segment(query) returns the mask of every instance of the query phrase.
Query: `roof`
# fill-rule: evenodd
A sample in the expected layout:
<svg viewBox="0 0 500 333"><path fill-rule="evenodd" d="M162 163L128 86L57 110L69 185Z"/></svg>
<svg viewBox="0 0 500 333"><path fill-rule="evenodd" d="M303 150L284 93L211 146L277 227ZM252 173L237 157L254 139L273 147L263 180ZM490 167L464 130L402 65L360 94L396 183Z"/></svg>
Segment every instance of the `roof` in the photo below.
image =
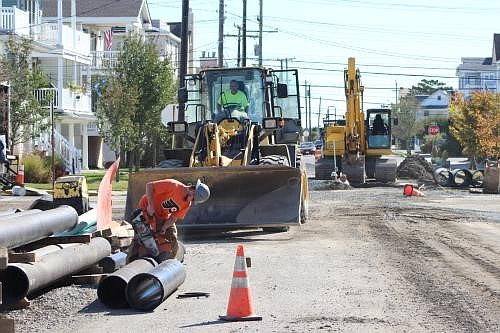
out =
<svg viewBox="0 0 500 333"><path fill-rule="evenodd" d="M144 0L86 0L84 1L76 1L76 15L79 17L138 17L141 11L142 6L145 5ZM57 17L57 4L58 0L44 0L42 10L44 17ZM71 17L71 0L63 0L63 17Z"/></svg>
<svg viewBox="0 0 500 333"><path fill-rule="evenodd" d="M500 59L500 34L496 34L495 32L494 36L493 49L493 56L495 57L495 61L499 61Z"/></svg>
<svg viewBox="0 0 500 333"><path fill-rule="evenodd" d="M496 68L496 67L492 62L492 58L490 57L482 58L484 57L465 57L463 58L462 59L462 64L460 64L457 68L457 73L461 71L488 71ZM499 50L500 52L500 47Z"/></svg>

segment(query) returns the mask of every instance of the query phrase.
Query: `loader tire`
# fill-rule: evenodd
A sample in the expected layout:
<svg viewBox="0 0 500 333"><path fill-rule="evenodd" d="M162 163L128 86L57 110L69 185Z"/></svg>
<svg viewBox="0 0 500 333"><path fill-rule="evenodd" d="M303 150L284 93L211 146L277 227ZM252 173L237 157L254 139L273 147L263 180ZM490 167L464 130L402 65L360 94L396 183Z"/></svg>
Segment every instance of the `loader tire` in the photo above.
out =
<svg viewBox="0 0 500 333"><path fill-rule="evenodd" d="M260 162L259 165L277 165L290 166L290 164L287 157L282 155L268 155L260 158Z"/></svg>
<svg viewBox="0 0 500 333"><path fill-rule="evenodd" d="M170 159L168 160L164 160L160 162L159 161L158 167L161 168L175 168L186 167L188 166L186 162L182 160L174 159Z"/></svg>

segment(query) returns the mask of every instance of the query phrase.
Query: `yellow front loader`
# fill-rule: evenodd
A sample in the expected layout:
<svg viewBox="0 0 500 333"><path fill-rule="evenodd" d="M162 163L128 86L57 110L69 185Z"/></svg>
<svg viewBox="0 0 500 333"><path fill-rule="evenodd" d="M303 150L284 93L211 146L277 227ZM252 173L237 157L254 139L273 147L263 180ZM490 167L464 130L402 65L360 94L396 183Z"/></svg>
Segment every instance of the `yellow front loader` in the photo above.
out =
<svg viewBox="0 0 500 333"><path fill-rule="evenodd" d="M166 178L173 178L186 183L195 183L199 178L210 187L211 197L207 202L193 207L178 227L182 228L221 229L235 229L255 227L287 229L291 225L303 224L307 217L307 178L304 171L299 168L296 152L299 138L300 116L297 70L275 71L257 67L251 68L208 69L197 74L186 76L185 88L179 91L180 100L185 103L185 118L168 123L168 131L174 135L176 141L183 140L183 148L173 148L165 151L166 160L160 163L160 168L132 174L129 179L126 213L128 217L144 192L146 182ZM235 105L225 105L220 95L227 94L231 81L237 81L240 89L248 97L249 106L246 111Z"/></svg>

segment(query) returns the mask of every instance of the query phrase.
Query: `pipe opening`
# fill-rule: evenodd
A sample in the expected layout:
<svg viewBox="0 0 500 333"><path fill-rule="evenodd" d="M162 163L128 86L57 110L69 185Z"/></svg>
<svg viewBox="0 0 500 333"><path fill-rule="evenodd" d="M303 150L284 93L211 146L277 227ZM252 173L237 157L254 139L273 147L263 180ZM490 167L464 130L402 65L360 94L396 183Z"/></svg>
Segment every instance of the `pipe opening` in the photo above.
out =
<svg viewBox="0 0 500 333"><path fill-rule="evenodd" d="M121 277L115 276L108 276L99 284L97 292L99 300L105 305L112 308L121 308L128 307L128 303L125 295L125 291L127 284Z"/></svg>
<svg viewBox="0 0 500 333"><path fill-rule="evenodd" d="M2 304L14 304L21 300L28 294L29 288L29 280L27 276L23 270L15 266L9 266L4 270L0 272L0 281L2 284Z"/></svg>
<svg viewBox="0 0 500 333"><path fill-rule="evenodd" d="M145 311L150 311L157 307L163 300L163 287L160 281L155 277L149 274L143 273L135 276L129 281L126 291L127 300L131 307Z"/></svg>

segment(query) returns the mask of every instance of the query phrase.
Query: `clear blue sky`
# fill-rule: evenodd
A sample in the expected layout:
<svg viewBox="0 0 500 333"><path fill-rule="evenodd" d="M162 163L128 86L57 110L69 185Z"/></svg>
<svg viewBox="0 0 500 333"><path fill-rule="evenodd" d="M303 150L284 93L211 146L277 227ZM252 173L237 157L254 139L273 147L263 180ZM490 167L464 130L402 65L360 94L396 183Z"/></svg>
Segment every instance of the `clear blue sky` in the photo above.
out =
<svg viewBox="0 0 500 333"><path fill-rule="evenodd" d="M456 69L462 57L490 57L492 53L493 33L499 33L500 2L488 0L467 1L463 0L419 1L383 0L264 0L263 18L264 30L278 29L278 33L263 33L263 57L265 66L279 68L281 63L277 59L290 58L288 67L299 69L299 77L302 85L307 80L311 85L313 124L317 122L321 99L321 114L326 113L328 107L341 115L345 110L345 100L343 88L343 71L350 56L355 56L365 90L365 109L395 102L395 86L408 88L424 79L436 79L456 88L458 84ZM219 0L190 0L195 22L195 59L199 58L202 51L217 51ZM181 21L181 0L147 0L153 18L169 21ZM225 0L225 34L237 34L236 26L242 23L242 0ZM248 0L247 15L247 30L258 30L259 0ZM229 66L236 66L237 38L226 37L224 44L224 55ZM259 40L247 38L247 57L253 57L253 46ZM247 64L258 63L254 58L247 60ZM300 94L305 95L303 86Z"/></svg>

